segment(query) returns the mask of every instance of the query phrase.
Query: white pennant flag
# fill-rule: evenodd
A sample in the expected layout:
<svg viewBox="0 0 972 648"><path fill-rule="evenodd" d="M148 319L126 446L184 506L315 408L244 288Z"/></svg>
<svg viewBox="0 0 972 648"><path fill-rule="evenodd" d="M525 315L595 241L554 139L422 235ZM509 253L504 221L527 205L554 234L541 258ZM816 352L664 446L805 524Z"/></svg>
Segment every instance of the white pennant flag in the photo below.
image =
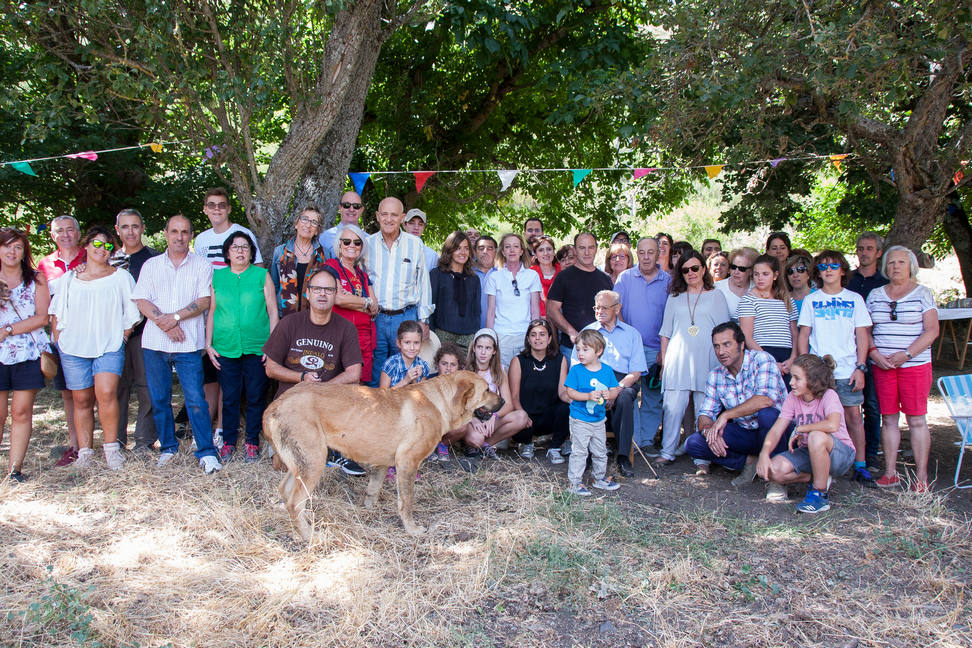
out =
<svg viewBox="0 0 972 648"><path fill-rule="evenodd" d="M497 171L502 184L501 191L505 191L511 184L517 175L518 175L519 171L515 170L504 170L500 171Z"/></svg>

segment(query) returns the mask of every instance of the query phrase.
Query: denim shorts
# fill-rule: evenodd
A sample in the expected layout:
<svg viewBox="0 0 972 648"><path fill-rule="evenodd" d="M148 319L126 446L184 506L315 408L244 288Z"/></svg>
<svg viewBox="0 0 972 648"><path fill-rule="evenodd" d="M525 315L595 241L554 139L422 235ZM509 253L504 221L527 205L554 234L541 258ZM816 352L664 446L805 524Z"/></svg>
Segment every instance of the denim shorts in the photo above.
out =
<svg viewBox="0 0 972 648"><path fill-rule="evenodd" d="M94 386L94 375L100 373L111 373L122 376L125 359L125 347L124 342L118 350L106 353L96 358L90 358L74 356L61 350L61 363L68 390L82 390Z"/></svg>
<svg viewBox="0 0 972 648"><path fill-rule="evenodd" d="M850 378L835 378L835 390L843 407L854 407L862 405L864 401L864 390L854 391L849 383Z"/></svg>
<svg viewBox="0 0 972 648"><path fill-rule="evenodd" d="M833 439L833 447L830 453L830 475L837 477L841 476L849 471L855 460L855 449L836 439ZM797 472L801 473L812 474L812 468L809 450L806 446L798 448L794 451L786 451L779 455L788 460Z"/></svg>

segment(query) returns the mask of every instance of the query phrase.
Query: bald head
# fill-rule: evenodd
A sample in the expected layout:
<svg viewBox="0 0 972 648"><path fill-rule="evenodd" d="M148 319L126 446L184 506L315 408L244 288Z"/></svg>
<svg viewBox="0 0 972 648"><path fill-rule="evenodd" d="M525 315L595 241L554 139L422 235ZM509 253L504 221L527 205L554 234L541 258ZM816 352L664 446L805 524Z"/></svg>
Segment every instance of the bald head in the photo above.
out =
<svg viewBox="0 0 972 648"><path fill-rule="evenodd" d="M404 207L402 202L394 197L386 197L380 202L376 215L382 235L387 239L396 239L400 233L400 227L404 217Z"/></svg>

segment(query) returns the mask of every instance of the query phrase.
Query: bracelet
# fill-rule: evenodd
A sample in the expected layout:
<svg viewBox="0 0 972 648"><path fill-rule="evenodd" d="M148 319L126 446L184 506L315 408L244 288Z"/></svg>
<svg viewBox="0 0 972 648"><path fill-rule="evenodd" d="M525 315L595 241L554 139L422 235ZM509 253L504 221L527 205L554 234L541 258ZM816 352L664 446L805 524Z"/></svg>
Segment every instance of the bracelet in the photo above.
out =
<svg viewBox="0 0 972 648"><path fill-rule="evenodd" d="M905 349L904 352L908 358L909 360L913 359L913 356L908 349Z"/></svg>
<svg viewBox="0 0 972 648"><path fill-rule="evenodd" d="M298 382L303 382L304 380L304 378L308 372L308 371L305 370L301 372L300 378Z"/></svg>

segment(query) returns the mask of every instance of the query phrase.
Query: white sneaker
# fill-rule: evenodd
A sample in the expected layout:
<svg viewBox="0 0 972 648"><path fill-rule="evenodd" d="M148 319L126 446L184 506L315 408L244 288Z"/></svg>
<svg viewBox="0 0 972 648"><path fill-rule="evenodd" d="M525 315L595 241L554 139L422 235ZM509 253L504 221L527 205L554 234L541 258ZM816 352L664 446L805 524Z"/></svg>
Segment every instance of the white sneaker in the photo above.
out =
<svg viewBox="0 0 972 648"><path fill-rule="evenodd" d="M555 465L564 463L566 461L562 454L560 450L556 448L549 448L546 453L546 457L550 460L551 464Z"/></svg>
<svg viewBox="0 0 972 648"><path fill-rule="evenodd" d="M527 444L521 444L519 450L519 456L525 459L530 459L534 458L535 454L535 447L533 443Z"/></svg>
<svg viewBox="0 0 972 648"><path fill-rule="evenodd" d="M77 458L73 463L73 465L79 468L85 468L90 466L93 459L94 451L90 448L79 448Z"/></svg>
<svg viewBox="0 0 972 648"><path fill-rule="evenodd" d="M214 429L213 436L213 443L214 447L218 450L222 448L224 444L223 435L223 429L218 427Z"/></svg>
<svg viewBox="0 0 972 648"><path fill-rule="evenodd" d="M766 493L765 500L773 502L784 502L788 500L788 495L785 486L781 484L773 482L768 482L766 489Z"/></svg>
<svg viewBox="0 0 972 648"><path fill-rule="evenodd" d="M119 443L115 442L116 443L104 443L104 454L107 465L112 470L120 470L123 468L125 460L120 450Z"/></svg>
<svg viewBox="0 0 972 648"><path fill-rule="evenodd" d="M203 468L206 474L212 474L213 472L221 470L222 466L216 457L208 454L200 459L200 464Z"/></svg>
<svg viewBox="0 0 972 648"><path fill-rule="evenodd" d="M166 465L175 457L175 453L167 452L162 452L159 457L156 464L157 467L162 467Z"/></svg>
<svg viewBox="0 0 972 648"><path fill-rule="evenodd" d="M601 490L612 491L616 490L620 488L620 484L612 480L598 479L592 482L592 487L596 488Z"/></svg>

